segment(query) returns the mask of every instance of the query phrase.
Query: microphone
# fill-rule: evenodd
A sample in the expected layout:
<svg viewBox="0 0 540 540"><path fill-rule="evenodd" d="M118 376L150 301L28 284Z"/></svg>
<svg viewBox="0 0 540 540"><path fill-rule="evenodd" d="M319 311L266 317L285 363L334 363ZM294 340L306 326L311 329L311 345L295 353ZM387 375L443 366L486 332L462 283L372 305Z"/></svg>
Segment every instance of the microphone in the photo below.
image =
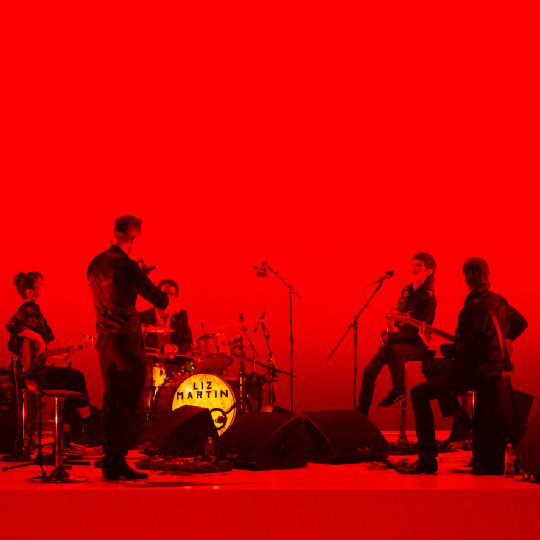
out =
<svg viewBox="0 0 540 540"><path fill-rule="evenodd" d="M253 268L254 270L255 268L257 277L267 277L267 270L263 262L262 266L253 266Z"/></svg>
<svg viewBox="0 0 540 540"><path fill-rule="evenodd" d="M137 262L142 272L146 275L147 275L152 271L156 269L156 266L152 266L150 267L146 265L142 259L139 259Z"/></svg>
<svg viewBox="0 0 540 540"><path fill-rule="evenodd" d="M385 280L393 277L395 273L393 270L389 270L381 277L377 280L375 281L381 282Z"/></svg>
<svg viewBox="0 0 540 540"><path fill-rule="evenodd" d="M257 330L261 321L258 321L254 329L254 333L256 333ZM259 318L262 319L264 319L265 315L265 311L263 311Z"/></svg>

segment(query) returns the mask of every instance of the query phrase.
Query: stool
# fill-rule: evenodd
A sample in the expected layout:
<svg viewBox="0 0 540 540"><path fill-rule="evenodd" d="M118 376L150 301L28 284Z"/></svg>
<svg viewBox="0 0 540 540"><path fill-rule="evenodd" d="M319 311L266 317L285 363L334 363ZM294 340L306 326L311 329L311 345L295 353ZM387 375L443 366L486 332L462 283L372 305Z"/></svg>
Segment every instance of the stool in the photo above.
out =
<svg viewBox="0 0 540 540"><path fill-rule="evenodd" d="M397 408L400 409L400 428L398 438L395 445L405 445L409 443L406 433L406 426L407 396L408 385L407 382L407 366L409 362L404 362L404 381L405 395L403 399L393 405L393 408ZM422 362L425 360L433 359L436 353L436 350L427 350L425 356L418 360L413 360L416 361Z"/></svg>
<svg viewBox="0 0 540 540"><path fill-rule="evenodd" d="M54 454L55 466L52 472L47 476L44 472L41 476L30 479L31 482L52 483L78 483L88 481L88 478L71 474L67 471L72 467L63 465L63 435L64 423L62 414L64 406L65 398L78 398L89 402L88 396L82 393L68 390L46 390L40 389L36 382L27 380L26 385L29 391L36 394L40 397L46 396L54 398L55 406L55 443L53 448Z"/></svg>

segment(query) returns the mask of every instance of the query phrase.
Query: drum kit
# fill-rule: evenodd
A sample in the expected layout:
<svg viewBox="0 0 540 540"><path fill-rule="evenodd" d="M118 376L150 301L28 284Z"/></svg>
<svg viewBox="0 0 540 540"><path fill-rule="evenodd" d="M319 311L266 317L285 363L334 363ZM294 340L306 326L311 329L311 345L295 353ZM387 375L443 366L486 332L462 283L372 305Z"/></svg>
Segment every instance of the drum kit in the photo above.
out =
<svg viewBox="0 0 540 540"><path fill-rule="evenodd" d="M185 405L199 406L209 409L219 434L223 433L234 421L236 417L260 409L262 405L275 405L273 389L279 373L287 373L276 368L270 351L268 365L257 361L258 354L246 331L248 326L262 323L263 319L246 319L240 314L240 320L217 327L221 329L241 326L244 335L231 339L223 332L207 334L203 329L204 335L192 341L190 353L179 354L177 345L164 345L160 348L145 347L145 357L147 364L147 377L141 401L140 410L143 426L148 427L168 412ZM142 325L143 334L173 332L172 328L148 325ZM238 359L238 377L227 377L227 371ZM267 369L264 374L258 374L255 370L255 364ZM246 363L252 364L250 371L246 373Z"/></svg>

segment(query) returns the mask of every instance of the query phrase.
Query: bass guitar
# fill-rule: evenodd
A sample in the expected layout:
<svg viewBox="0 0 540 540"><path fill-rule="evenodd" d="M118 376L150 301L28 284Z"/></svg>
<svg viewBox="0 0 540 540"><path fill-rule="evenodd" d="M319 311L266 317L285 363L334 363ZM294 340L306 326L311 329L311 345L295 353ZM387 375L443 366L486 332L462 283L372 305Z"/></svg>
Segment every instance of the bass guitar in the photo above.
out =
<svg viewBox="0 0 540 540"><path fill-rule="evenodd" d="M411 324L420 328L424 328L425 333L438 336L450 342L454 341L455 337L454 335L443 331L422 321L417 320L407 315L396 313L388 313L384 316L387 321L400 321L404 323ZM505 337L504 341L508 355L508 357L511 357L513 352L513 342Z"/></svg>
<svg viewBox="0 0 540 540"><path fill-rule="evenodd" d="M35 344L34 340L24 337L19 356L21 371L21 375L25 377L32 374L35 369L44 365L47 358L72 352L74 350L78 351L90 347L95 346L95 337L86 335L82 336L83 341L79 345L48 349L38 353L35 352Z"/></svg>

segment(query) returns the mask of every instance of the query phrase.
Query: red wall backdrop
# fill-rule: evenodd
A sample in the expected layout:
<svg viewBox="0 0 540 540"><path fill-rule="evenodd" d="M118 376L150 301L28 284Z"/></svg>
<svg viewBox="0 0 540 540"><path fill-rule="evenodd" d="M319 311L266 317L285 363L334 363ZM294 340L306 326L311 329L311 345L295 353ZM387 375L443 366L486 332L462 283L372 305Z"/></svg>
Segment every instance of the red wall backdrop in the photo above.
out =
<svg viewBox="0 0 540 540"><path fill-rule="evenodd" d="M5 88L2 160L2 246L0 322L8 319L20 303L10 280L19 271L41 270L49 287L41 306L54 330L58 347L79 342L81 334L94 332L93 310L85 276L89 260L109 245L114 218L129 213L143 218L143 233L137 255L158 268L150 277L177 279L195 336L201 335L200 322L209 332L243 314L253 318L265 309L278 368L288 369L288 294L280 281L257 278L252 268L265 260L296 288L303 299L294 298L295 366L295 411L352 407L353 349L350 335L330 362L326 358L363 303L362 289L390 268L396 271L361 318L359 330L359 373L376 350L385 312L393 306L403 285L410 282L410 257L417 251L430 251L438 261L436 326L452 332L466 291L460 267L468 256L483 256L492 268L492 286L526 316L531 326L516 345L514 387L539 395L537 284L538 81L532 14L525 3L475 12L459 4L435 13L433 6L358 8L351 2L320 7L273 3L264 7L239 5L108 10L48 6L5 15L3 36ZM102 390L96 352L74 355L72 364L85 372L93 404L100 405ZM371 418L380 428L397 429L398 412L373 409ZM389 391L389 375L385 369L378 380L375 403ZM288 380L283 376L278 386L278 404L288 406ZM410 385L422 380L418 365L410 369ZM6 365L10 358L3 344L0 359ZM0 342L8 337L2 322Z"/></svg>

